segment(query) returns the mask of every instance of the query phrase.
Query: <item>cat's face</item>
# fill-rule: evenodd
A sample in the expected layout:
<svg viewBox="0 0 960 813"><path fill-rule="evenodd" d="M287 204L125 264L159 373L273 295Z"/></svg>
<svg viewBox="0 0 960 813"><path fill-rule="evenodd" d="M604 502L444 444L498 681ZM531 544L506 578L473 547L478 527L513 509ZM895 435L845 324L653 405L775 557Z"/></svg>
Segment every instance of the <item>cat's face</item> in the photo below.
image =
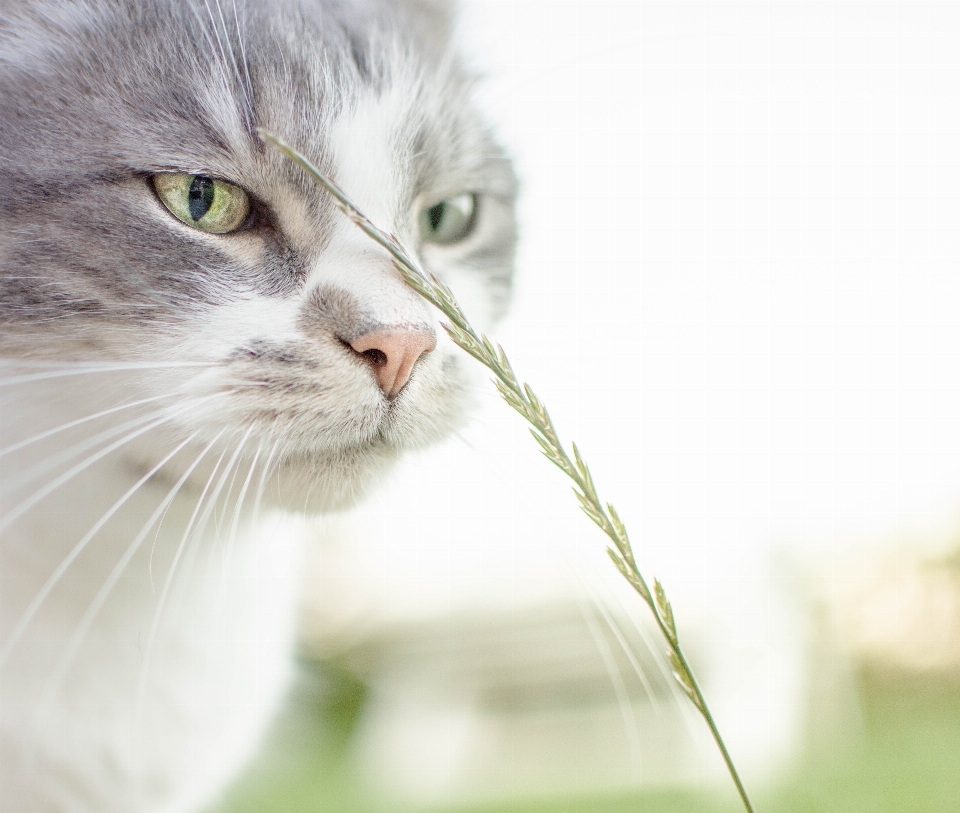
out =
<svg viewBox="0 0 960 813"><path fill-rule="evenodd" d="M260 456L307 488L322 507L340 504L398 452L440 438L461 419L467 398L469 362L455 351L430 308L404 285L385 253L343 216L324 192L255 134L258 126L279 135L324 168L380 227L393 232L457 292L467 313L481 325L498 316L509 293L514 241L514 177L508 163L471 107L468 81L448 54L443 13L396 2L325 3L297 0L210 4L182 0L3 4L0 34L0 251L0 315L4 322L0 355L37 361L135 363L126 397L159 398L163 422L126 451L144 458L188 437L192 446L240 447L243 457ZM65 380L79 402L97 395L77 376Z"/></svg>

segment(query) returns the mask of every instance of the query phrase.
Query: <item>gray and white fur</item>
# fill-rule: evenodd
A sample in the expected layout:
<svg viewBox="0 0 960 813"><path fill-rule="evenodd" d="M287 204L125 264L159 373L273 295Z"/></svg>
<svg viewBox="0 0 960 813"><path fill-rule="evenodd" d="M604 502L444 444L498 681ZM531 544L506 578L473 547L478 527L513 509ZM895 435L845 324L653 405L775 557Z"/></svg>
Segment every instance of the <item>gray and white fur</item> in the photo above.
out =
<svg viewBox="0 0 960 813"><path fill-rule="evenodd" d="M324 192L255 134L260 126L286 139L332 175L370 217L418 252L424 264L450 284L475 323L488 326L502 312L509 295L515 237L513 169L471 103L471 80L451 50L451 11L442 3L401 0L0 0L0 489L3 515L0 519L0 810L4 813L189 813L209 804L252 755L291 678L303 516L349 505L403 452L441 439L462 422L476 371L444 336L434 312L404 285L384 252L341 215ZM251 210L242 227L224 234L201 231L172 216L150 181L157 173L182 173L226 181L246 191ZM455 241L426 241L418 224L429 208L467 193L475 205L469 229ZM381 368L398 348L407 360L402 374L385 385Z"/></svg>

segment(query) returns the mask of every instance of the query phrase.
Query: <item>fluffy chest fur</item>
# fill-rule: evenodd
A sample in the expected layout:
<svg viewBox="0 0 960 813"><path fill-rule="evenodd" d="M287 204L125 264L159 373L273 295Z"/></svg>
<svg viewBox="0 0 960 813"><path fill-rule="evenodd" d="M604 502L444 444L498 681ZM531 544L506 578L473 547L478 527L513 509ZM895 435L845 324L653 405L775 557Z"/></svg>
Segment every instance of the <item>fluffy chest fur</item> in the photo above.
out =
<svg viewBox="0 0 960 813"><path fill-rule="evenodd" d="M74 3L0 2L0 302L2 370L0 668L0 811L190 811L209 801L251 754L287 683L293 640L301 514L338 508L356 499L399 454L444 436L461 421L469 398L471 371L438 329L436 317L401 281L386 255L339 215L324 194L256 136L257 126L275 132L317 161L377 221L418 251L425 265L450 283L480 324L499 315L510 291L515 183L509 164L470 105L469 82L449 49L447 9L431 3L211 0L92 0Z"/></svg>

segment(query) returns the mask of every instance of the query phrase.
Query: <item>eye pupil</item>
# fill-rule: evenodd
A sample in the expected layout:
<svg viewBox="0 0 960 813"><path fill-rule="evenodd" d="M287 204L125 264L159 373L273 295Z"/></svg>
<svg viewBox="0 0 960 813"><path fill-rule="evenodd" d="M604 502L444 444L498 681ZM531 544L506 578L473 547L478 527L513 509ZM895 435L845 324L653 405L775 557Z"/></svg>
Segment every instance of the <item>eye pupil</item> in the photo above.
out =
<svg viewBox="0 0 960 813"><path fill-rule="evenodd" d="M439 227L443 220L446 206L445 202L441 202L432 207L428 211L429 220L432 230L436 231Z"/></svg>
<svg viewBox="0 0 960 813"><path fill-rule="evenodd" d="M189 188L188 195L188 204L191 217L195 220L200 220L208 213L213 203L215 195L215 184L212 179L201 176L195 176Z"/></svg>
<svg viewBox="0 0 960 813"><path fill-rule="evenodd" d="M177 220L200 231L212 234L228 234L242 227L247 220L251 209L251 202L247 194L241 187L220 179L198 174L171 172L160 172L152 176L153 187L160 201Z"/></svg>
<svg viewBox="0 0 960 813"><path fill-rule="evenodd" d="M461 242L471 233L475 221L476 197L475 193L462 193L421 209L418 215L419 232L424 241L437 245L450 245Z"/></svg>

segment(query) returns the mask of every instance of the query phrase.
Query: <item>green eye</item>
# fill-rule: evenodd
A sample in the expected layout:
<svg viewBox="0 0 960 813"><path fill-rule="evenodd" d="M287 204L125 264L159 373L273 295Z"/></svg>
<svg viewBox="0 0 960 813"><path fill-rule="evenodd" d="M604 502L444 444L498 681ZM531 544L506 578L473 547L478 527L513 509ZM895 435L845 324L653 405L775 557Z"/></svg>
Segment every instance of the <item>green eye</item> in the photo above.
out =
<svg viewBox="0 0 960 813"><path fill-rule="evenodd" d="M466 238L472 230L475 222L476 199L474 194L466 193L445 200L421 211L419 215L419 226L422 239L427 242L443 245L453 244Z"/></svg>
<svg viewBox="0 0 960 813"><path fill-rule="evenodd" d="M249 198L242 189L225 181L204 176L181 173L161 173L153 176L152 181L159 198L172 214L187 225L208 233L222 234L234 231L244 223L250 210Z"/></svg>

